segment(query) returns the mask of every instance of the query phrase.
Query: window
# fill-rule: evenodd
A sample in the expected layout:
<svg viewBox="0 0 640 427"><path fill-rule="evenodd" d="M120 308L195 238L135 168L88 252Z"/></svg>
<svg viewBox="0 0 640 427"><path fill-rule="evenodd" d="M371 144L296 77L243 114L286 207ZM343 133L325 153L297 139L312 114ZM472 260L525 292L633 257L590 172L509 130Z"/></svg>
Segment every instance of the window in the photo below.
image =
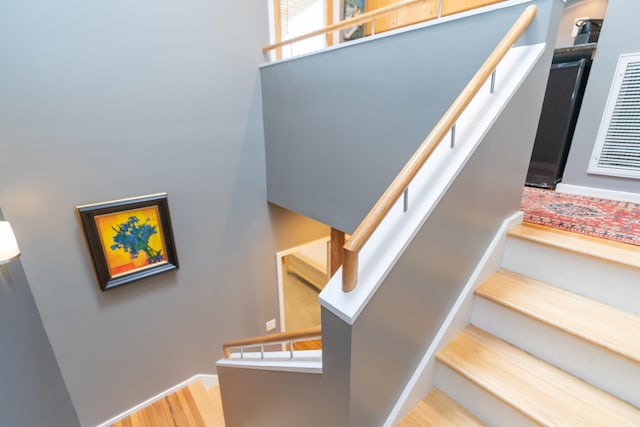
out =
<svg viewBox="0 0 640 427"><path fill-rule="evenodd" d="M276 41L286 40L302 34L307 33L325 26L332 20L327 20L327 12L331 9L332 5L330 0L274 0L275 30L275 35ZM311 38L282 47L279 53L277 54L278 58L287 58L295 55L299 55L321 49L327 46L327 36L322 35Z"/></svg>

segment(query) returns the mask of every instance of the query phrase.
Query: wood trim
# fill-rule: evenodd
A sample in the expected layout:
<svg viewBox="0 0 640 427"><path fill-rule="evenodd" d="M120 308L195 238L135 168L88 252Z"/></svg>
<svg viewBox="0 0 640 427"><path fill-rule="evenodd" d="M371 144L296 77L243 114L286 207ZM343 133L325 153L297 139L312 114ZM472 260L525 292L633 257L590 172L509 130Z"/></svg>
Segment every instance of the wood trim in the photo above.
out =
<svg viewBox="0 0 640 427"><path fill-rule="evenodd" d="M343 291L348 292L354 289L357 283L358 253L368 240L394 204L411 182L420 169L454 124L493 71L515 42L526 29L536 15L537 9L535 5L530 5L521 15L467 85L445 113L384 193L354 232L343 250Z"/></svg>
<svg viewBox="0 0 640 427"><path fill-rule="evenodd" d="M332 228L331 227L330 248L330 264L329 277L333 277L337 270L341 267L342 263L342 249L345 243L345 232Z"/></svg>
<svg viewBox="0 0 640 427"><path fill-rule="evenodd" d="M334 1L332 0L326 0L326 25L328 26L333 24L334 8ZM329 32L326 35L327 42L327 46L332 46L334 42L333 37L333 33Z"/></svg>
<svg viewBox="0 0 640 427"><path fill-rule="evenodd" d="M273 0L274 22L274 32L276 44L282 41L282 28L280 0ZM277 48L275 53L276 57L276 61L282 59L282 48ZM266 54L266 50L264 53Z"/></svg>
<svg viewBox="0 0 640 427"><path fill-rule="evenodd" d="M421 3L428 0L403 0L403 1L369 12L363 14L359 16L341 21L337 23L329 25L323 28L298 36L266 46L262 49L264 53L268 52L286 45L294 43L308 38L361 24L374 18L414 4Z"/></svg>
<svg viewBox="0 0 640 427"><path fill-rule="evenodd" d="M486 6L492 4L499 3L506 0L447 0L442 2L442 16L446 16Z"/></svg>
<svg viewBox="0 0 640 427"><path fill-rule="evenodd" d="M284 332L231 341L227 342L223 344L224 357L227 359L231 356L231 348L240 347L283 343L291 341L300 341L312 338L317 338L321 336L321 325L289 332Z"/></svg>

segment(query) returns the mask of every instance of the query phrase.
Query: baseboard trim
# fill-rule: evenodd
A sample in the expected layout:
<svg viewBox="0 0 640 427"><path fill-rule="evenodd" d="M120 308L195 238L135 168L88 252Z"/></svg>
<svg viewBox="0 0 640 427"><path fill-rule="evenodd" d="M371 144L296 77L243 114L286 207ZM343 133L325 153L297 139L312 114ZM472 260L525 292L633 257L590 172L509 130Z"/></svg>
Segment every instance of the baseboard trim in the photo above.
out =
<svg viewBox="0 0 640 427"><path fill-rule="evenodd" d="M582 196L606 199L627 202L640 203L640 193L635 193L612 190L590 187L559 183L556 187L556 192Z"/></svg>
<svg viewBox="0 0 640 427"><path fill-rule="evenodd" d="M156 395L133 407L110 419L96 426L97 427L107 427L129 416L145 407L182 388L196 381L201 381L207 389L218 385L218 376L210 374L197 374L185 380Z"/></svg>
<svg viewBox="0 0 640 427"><path fill-rule="evenodd" d="M384 423L384 427L391 427L396 425L433 387L435 379L435 357L438 351L452 338L468 324L471 318L472 301L475 288L492 274L500 267L502 256L506 242L508 230L522 222L524 215L520 210L504 220L464 287L426 352Z"/></svg>

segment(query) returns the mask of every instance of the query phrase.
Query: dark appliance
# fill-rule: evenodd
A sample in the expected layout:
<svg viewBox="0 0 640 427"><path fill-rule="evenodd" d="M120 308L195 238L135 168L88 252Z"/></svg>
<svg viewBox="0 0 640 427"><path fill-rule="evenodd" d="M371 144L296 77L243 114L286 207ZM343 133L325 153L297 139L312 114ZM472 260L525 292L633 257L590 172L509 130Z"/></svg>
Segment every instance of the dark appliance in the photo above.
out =
<svg viewBox="0 0 640 427"><path fill-rule="evenodd" d="M587 19L583 20L577 21L575 25L579 28L576 36L574 40L574 45L579 45L598 41L600 31L603 23L603 19Z"/></svg>
<svg viewBox="0 0 640 427"><path fill-rule="evenodd" d="M544 100L525 185L544 188L554 189L557 183L561 180L571 143L586 84L591 62L590 57L568 62L552 63Z"/></svg>

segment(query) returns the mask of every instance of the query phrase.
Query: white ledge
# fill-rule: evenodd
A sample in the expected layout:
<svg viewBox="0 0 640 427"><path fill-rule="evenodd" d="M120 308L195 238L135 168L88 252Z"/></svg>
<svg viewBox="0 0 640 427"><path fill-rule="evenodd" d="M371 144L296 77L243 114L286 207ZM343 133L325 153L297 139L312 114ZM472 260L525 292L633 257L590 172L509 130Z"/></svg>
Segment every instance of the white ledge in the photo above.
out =
<svg viewBox="0 0 640 427"><path fill-rule="evenodd" d="M292 359L290 352L286 351L268 352L264 352L264 359L261 352L244 352L241 359L241 353L233 353L229 359L221 359L216 362L216 366L233 367L239 367L249 369L310 373L322 374L322 350L294 350Z"/></svg>

